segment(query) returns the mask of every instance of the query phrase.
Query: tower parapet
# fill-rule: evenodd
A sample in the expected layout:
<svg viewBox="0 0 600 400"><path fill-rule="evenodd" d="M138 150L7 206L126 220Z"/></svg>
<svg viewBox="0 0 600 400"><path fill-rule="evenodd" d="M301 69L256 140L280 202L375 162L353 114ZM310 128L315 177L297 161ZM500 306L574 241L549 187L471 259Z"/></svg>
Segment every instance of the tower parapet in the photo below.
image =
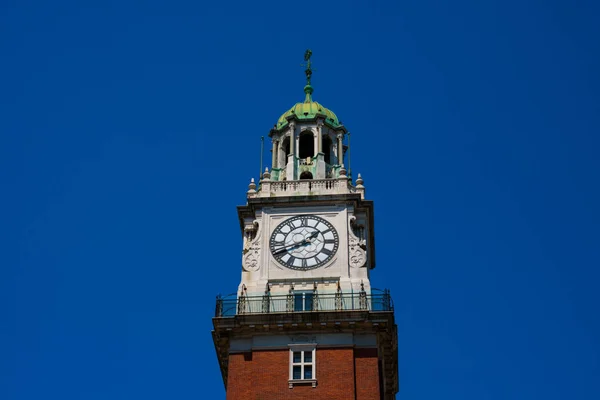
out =
<svg viewBox="0 0 600 400"><path fill-rule="evenodd" d="M337 178L314 179L290 180L272 180L272 174L267 171L263 175L257 192L255 184L254 189L247 191L247 198L285 197L292 196L331 195L358 193L364 200L364 188L362 178L358 178L355 185L352 184L350 178L346 175L346 171L342 164L339 174Z"/></svg>

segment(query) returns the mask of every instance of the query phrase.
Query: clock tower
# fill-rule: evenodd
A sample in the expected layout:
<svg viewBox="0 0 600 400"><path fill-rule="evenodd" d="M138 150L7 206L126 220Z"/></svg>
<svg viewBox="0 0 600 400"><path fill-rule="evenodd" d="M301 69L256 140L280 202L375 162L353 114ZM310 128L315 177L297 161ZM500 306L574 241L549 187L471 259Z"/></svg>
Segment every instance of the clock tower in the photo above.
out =
<svg viewBox="0 0 600 400"><path fill-rule="evenodd" d="M370 275L375 267L375 245L373 203L365 198L365 188L360 173L354 183L345 165L348 132L333 112L313 100L311 50L305 53L307 83L304 89L305 101L296 104L282 115L269 133L272 143L272 169L266 168L257 186L253 179L249 185L246 205L237 207L242 238L241 278L236 295L228 298L217 297L213 337L228 400L249 399L336 399L361 400L394 399L398 388L397 355L397 333L391 297L388 291L371 288Z"/></svg>

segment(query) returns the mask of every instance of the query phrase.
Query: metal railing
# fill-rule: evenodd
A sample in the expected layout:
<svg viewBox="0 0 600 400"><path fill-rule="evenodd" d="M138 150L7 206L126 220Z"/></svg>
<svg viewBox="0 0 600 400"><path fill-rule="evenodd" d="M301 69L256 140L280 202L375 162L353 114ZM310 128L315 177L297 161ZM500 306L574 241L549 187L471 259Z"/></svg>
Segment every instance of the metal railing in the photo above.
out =
<svg viewBox="0 0 600 400"><path fill-rule="evenodd" d="M388 289L369 294L365 292L353 293L333 293L321 294L315 291L301 292L295 292L285 295L241 296L232 295L225 297L217 296L215 317L232 317L236 315L284 313L307 312L338 311L393 311L393 303Z"/></svg>

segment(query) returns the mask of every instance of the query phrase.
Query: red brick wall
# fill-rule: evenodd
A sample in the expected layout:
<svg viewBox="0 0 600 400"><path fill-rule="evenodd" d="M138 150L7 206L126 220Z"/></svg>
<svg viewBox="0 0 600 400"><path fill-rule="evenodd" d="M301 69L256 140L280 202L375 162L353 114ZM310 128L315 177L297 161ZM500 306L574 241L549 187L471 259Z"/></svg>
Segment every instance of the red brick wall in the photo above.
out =
<svg viewBox="0 0 600 400"><path fill-rule="evenodd" d="M377 349L355 349L354 353L356 384L356 400L380 400L380 390L378 364L378 360Z"/></svg>
<svg viewBox="0 0 600 400"><path fill-rule="evenodd" d="M316 369L317 387L313 389L312 385L295 385L291 390L288 385L289 373L289 350L265 350L242 354L232 354L229 358L227 400L302 400L306 399L333 400L380 400L379 391L377 353L376 349L330 348L317 348L316 355ZM357 385L366 385L365 388L359 387L355 392L355 380ZM355 361L355 352L358 357Z"/></svg>

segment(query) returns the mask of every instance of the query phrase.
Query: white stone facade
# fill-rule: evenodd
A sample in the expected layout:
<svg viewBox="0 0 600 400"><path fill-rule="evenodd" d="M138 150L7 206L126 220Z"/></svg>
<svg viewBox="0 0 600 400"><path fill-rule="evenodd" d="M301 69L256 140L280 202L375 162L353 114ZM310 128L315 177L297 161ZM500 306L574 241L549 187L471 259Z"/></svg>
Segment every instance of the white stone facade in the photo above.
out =
<svg viewBox="0 0 600 400"><path fill-rule="evenodd" d="M345 128L341 126L334 128L328 125L320 117L310 121L302 121L291 118L288 125L280 131L272 130L270 134L273 141L272 158L272 170L266 169L257 186L252 179L247 193L248 205L238 209L244 237L242 257L242 276L238 291L239 296L287 295L293 291L315 291L321 294L333 294L340 291L351 295L362 291L371 292L369 273L374 266L374 249L372 241L372 203L365 200L365 188L360 174L353 185L343 164ZM334 227L337 232L337 251L323 264L313 268L300 268L288 267L276 259L270 246L270 239L277 226L286 220L303 215L308 215L322 218ZM309 157L302 157L307 152Z"/></svg>
<svg viewBox="0 0 600 400"><path fill-rule="evenodd" d="M268 289L272 295L281 295L288 294L290 290L312 290L316 287L319 293L334 293L340 288L343 293L358 293L363 287L369 294L370 290L369 273L370 267L366 236L370 234L365 215L355 215L354 207L343 204L335 205L311 206L307 202L307 206L279 207L263 207L253 220L249 219L245 222L248 229L255 232L254 236L245 236L242 260L242 277L238 292L251 296L261 296ZM272 233L279 224L288 219L300 215L313 215L324 219L334 226L338 234L339 242L337 250L333 257L323 265L312 269L292 269L280 263L273 255L269 244ZM362 237L357 236L356 229ZM354 229L353 225L361 227Z"/></svg>

